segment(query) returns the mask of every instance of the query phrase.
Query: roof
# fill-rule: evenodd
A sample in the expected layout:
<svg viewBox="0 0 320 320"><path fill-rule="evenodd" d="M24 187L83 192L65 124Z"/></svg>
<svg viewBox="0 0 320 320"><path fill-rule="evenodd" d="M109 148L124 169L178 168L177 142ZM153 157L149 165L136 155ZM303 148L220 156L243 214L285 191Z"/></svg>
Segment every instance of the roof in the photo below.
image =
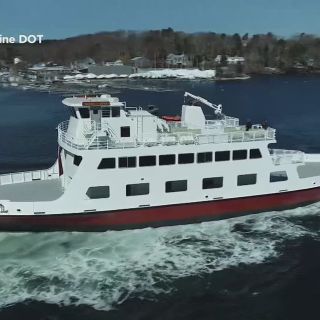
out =
<svg viewBox="0 0 320 320"><path fill-rule="evenodd" d="M66 98L62 100L62 103L67 106L80 108L99 107L103 107L107 106L114 107L119 107L124 106L124 102L119 102L119 99L111 96L107 94L104 94L104 95L92 97L84 96L76 97L72 97Z"/></svg>

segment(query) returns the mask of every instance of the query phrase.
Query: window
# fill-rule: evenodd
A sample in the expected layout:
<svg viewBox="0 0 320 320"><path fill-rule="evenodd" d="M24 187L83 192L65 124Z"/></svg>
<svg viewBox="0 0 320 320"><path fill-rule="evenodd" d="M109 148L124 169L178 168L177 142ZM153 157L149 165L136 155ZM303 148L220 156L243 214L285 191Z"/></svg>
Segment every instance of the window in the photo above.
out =
<svg viewBox="0 0 320 320"><path fill-rule="evenodd" d="M167 193L174 192L186 191L187 189L187 180L177 180L175 181L167 181L165 185L165 190Z"/></svg>
<svg viewBox="0 0 320 320"><path fill-rule="evenodd" d="M223 177L214 177L210 178L204 178L202 182L202 188L204 189L221 188L223 185Z"/></svg>
<svg viewBox="0 0 320 320"><path fill-rule="evenodd" d="M288 180L288 177L286 171L277 171L275 172L271 172L270 175L270 182L277 182L284 181Z"/></svg>
<svg viewBox="0 0 320 320"><path fill-rule="evenodd" d="M201 152L203 153L198 153L197 156L197 162L199 163L212 162L212 152Z"/></svg>
<svg viewBox="0 0 320 320"><path fill-rule="evenodd" d="M136 167L136 157L119 157L119 164L118 162L119 168L127 168Z"/></svg>
<svg viewBox="0 0 320 320"><path fill-rule="evenodd" d="M109 169L114 168L116 167L116 163L115 158L103 158L100 163L98 167L98 169Z"/></svg>
<svg viewBox="0 0 320 320"><path fill-rule="evenodd" d="M178 157L178 163L180 164L184 164L193 163L194 161L194 154L192 153L186 153L182 154L179 154Z"/></svg>
<svg viewBox="0 0 320 320"><path fill-rule="evenodd" d="M81 116L81 118L90 118L89 111L89 109L87 108L80 108L78 109Z"/></svg>
<svg viewBox="0 0 320 320"><path fill-rule="evenodd" d="M97 109L92 109L93 114L98 114L99 110Z"/></svg>
<svg viewBox="0 0 320 320"><path fill-rule="evenodd" d="M124 126L122 127L121 128L121 137L130 137L130 126Z"/></svg>
<svg viewBox="0 0 320 320"><path fill-rule="evenodd" d="M261 153L259 149L250 149L250 159L255 159L262 158L262 157Z"/></svg>
<svg viewBox="0 0 320 320"><path fill-rule="evenodd" d="M176 158L175 154L169 154L165 155L160 155L159 158L159 165L171 165L175 164Z"/></svg>
<svg viewBox="0 0 320 320"><path fill-rule="evenodd" d="M238 175L237 185L240 186L247 185L251 185L256 184L257 178L257 174L246 174L244 175Z"/></svg>
<svg viewBox="0 0 320 320"><path fill-rule="evenodd" d="M106 107L108 108L103 108L102 111L102 116L103 118L116 117L120 117L120 107Z"/></svg>
<svg viewBox="0 0 320 320"><path fill-rule="evenodd" d="M156 156L140 156L139 159L139 166L143 167L146 166L155 166L156 164Z"/></svg>
<svg viewBox="0 0 320 320"><path fill-rule="evenodd" d="M230 160L230 151L219 151L215 152L215 161L226 161Z"/></svg>
<svg viewBox="0 0 320 320"><path fill-rule="evenodd" d="M112 107L112 117L120 117L120 107Z"/></svg>
<svg viewBox="0 0 320 320"><path fill-rule="evenodd" d="M242 160L247 159L247 150L234 150L233 153L233 160Z"/></svg>
<svg viewBox="0 0 320 320"><path fill-rule="evenodd" d="M126 185L126 196L133 196L144 195L149 194L149 183L142 183L138 184L132 184Z"/></svg>
<svg viewBox="0 0 320 320"><path fill-rule="evenodd" d="M77 166L79 166L82 160L82 157L77 155L74 155L73 164Z"/></svg>
<svg viewBox="0 0 320 320"><path fill-rule="evenodd" d="M87 196L91 199L109 198L110 196L110 190L109 186L95 186L93 187L89 187L86 193Z"/></svg>
<svg viewBox="0 0 320 320"><path fill-rule="evenodd" d="M106 108L102 109L102 116L103 118L107 118L111 116L111 112L110 108Z"/></svg>

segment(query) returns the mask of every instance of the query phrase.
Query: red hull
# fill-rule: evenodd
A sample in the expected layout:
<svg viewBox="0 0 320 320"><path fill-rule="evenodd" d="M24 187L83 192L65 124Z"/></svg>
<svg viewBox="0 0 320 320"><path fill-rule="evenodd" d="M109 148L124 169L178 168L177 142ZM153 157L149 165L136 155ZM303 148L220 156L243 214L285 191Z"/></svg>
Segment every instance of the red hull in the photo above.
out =
<svg viewBox="0 0 320 320"><path fill-rule="evenodd" d="M282 210L288 208L292 208L320 201L320 187L305 190L266 195L246 197L233 199L219 200L155 207L139 208L113 211L82 213L54 215L6 216L4 215L0 216L0 231L93 231L116 230L139 228L151 226L156 227L168 225L192 223L221 219L272 210Z"/></svg>

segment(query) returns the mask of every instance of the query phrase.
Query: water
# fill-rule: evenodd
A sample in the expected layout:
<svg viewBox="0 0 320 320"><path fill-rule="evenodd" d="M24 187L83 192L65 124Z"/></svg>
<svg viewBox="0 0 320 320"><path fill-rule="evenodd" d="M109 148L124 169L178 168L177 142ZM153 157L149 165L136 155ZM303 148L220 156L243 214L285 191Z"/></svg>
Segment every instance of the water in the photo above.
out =
<svg viewBox="0 0 320 320"><path fill-rule="evenodd" d="M129 231L97 233L61 233L24 234L0 233L0 319L26 319L241 319L285 319L318 318L318 301L320 286L320 203L279 213L273 212L227 220L191 225ZM176 114L178 110L176 106L182 103L182 94L184 90L201 95L217 103L222 103L227 114L240 117L244 122L248 117L254 122L260 122L265 119L278 130L279 146L313 152L320 152L318 128L320 124L319 90L320 76L281 76L277 77L260 77L245 81L212 83L208 82L171 81L160 83L161 90L154 91L155 82L140 83L147 91L137 90L137 85L132 89L122 89L120 96L133 104L156 104L164 114ZM68 117L67 111L59 102L61 98L57 95L2 89L0 93L1 116L0 121L0 171L42 167L54 162L56 151L56 125Z"/></svg>

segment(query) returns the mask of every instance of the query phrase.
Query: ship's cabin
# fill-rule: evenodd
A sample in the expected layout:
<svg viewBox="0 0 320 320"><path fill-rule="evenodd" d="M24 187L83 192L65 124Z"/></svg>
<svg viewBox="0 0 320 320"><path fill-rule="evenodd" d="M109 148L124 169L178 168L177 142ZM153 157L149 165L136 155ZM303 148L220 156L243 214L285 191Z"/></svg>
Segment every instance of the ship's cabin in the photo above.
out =
<svg viewBox="0 0 320 320"><path fill-rule="evenodd" d="M275 130L271 128L264 128L260 125L252 125L249 129L245 126L239 124L239 119L222 114L222 106L213 104L203 98L195 96L189 93L185 93L185 97L192 101L186 101L182 106L181 117L158 117L140 107L127 107L125 102L120 102L118 98L106 94L99 96L87 96L64 98L63 103L72 109L72 115L69 120L60 124L58 128L60 146L66 144L71 147L82 150L87 149L120 148L129 147L135 147L139 145L158 145L193 144L239 142L257 140L275 140ZM213 118L209 121L204 114L202 105L211 108Z"/></svg>
<svg viewBox="0 0 320 320"><path fill-rule="evenodd" d="M139 141L157 141L157 134L158 130L164 131L169 129L165 121L155 116L146 110L144 110L140 107L127 107L125 102L120 102L118 98L106 94L92 97L88 96L65 98L62 103L72 108L72 115L66 124L64 129L66 141L72 137L72 141L79 143L92 149L96 147L102 148L107 147L116 147L117 144L124 144L127 146L134 145Z"/></svg>

